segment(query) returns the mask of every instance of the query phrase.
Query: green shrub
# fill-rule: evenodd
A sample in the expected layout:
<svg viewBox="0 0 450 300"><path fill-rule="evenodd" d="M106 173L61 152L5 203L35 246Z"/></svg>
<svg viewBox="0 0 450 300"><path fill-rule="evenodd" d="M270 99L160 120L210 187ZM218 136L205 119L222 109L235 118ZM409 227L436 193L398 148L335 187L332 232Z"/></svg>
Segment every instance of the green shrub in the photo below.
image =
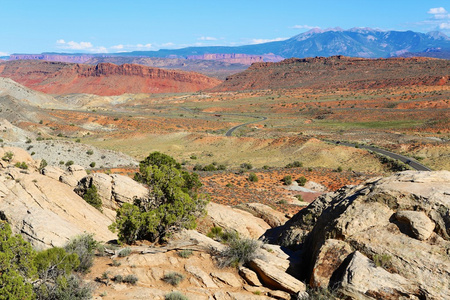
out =
<svg viewBox="0 0 450 300"><path fill-rule="evenodd" d="M95 162L91 162L89 166L92 168L93 168L97 165L96 164Z"/></svg>
<svg viewBox="0 0 450 300"><path fill-rule="evenodd" d="M113 260L112 263L113 266L116 267L121 266L121 262L117 260Z"/></svg>
<svg viewBox="0 0 450 300"><path fill-rule="evenodd" d="M39 168L38 167L39 172L43 172L42 171L48 164L46 160L44 159L42 159L40 163Z"/></svg>
<svg viewBox="0 0 450 300"><path fill-rule="evenodd" d="M130 255L132 251L131 248L127 247L128 248L125 248L119 251L118 256L121 257L125 257Z"/></svg>
<svg viewBox="0 0 450 300"><path fill-rule="evenodd" d="M137 283L138 279L138 277L136 275L132 274L128 275L127 275L123 278L123 282L126 283L134 285Z"/></svg>
<svg viewBox="0 0 450 300"><path fill-rule="evenodd" d="M340 166L338 166L338 169L337 167L336 172L342 172L343 170L344 169Z"/></svg>
<svg viewBox="0 0 450 300"><path fill-rule="evenodd" d="M85 153L88 155L93 155L94 151L91 149L90 149Z"/></svg>
<svg viewBox="0 0 450 300"><path fill-rule="evenodd" d="M18 299L29 300L34 299L31 282L32 281L27 279L35 279L36 273L36 269L33 262L36 254L29 243L23 240L23 238L19 235L13 235L9 224L0 220L0 299Z"/></svg>
<svg viewBox="0 0 450 300"><path fill-rule="evenodd" d="M79 266L80 262L77 254L73 253L67 253L63 248L55 247L39 252L34 259L34 264L38 272L39 278L43 279L48 279L57 280L61 276L67 276Z"/></svg>
<svg viewBox="0 0 450 300"><path fill-rule="evenodd" d="M241 168L249 170L253 168L252 164L248 163L242 163L240 166Z"/></svg>
<svg viewBox="0 0 450 300"><path fill-rule="evenodd" d="M295 162L289 163L284 167L287 168L296 168L303 167L303 163L298 161L293 161Z"/></svg>
<svg viewBox="0 0 450 300"><path fill-rule="evenodd" d="M102 202L98 193L97 187L93 184L91 182L91 186L88 188L83 196L83 198L86 202L100 211L102 211Z"/></svg>
<svg viewBox="0 0 450 300"><path fill-rule="evenodd" d="M214 166L216 165L210 164L205 166L204 166L202 170L205 171L215 171L218 169Z"/></svg>
<svg viewBox="0 0 450 300"><path fill-rule="evenodd" d="M196 227L196 218L205 213L204 207L208 201L206 196L198 194L197 192L201 184L196 173L190 173L181 169L181 164L177 163L172 157L162 154L158 152L154 152L141 162L139 172L135 177L136 180L150 186L150 194L155 200L150 202L137 200L134 204L125 203L121 208L117 210L116 220L110 227L111 230L118 230L119 241L130 244L139 239L145 239L154 242L158 242L165 239L168 234L181 228L192 229Z"/></svg>
<svg viewBox="0 0 450 300"><path fill-rule="evenodd" d="M9 162L11 161L14 155L13 152L9 151L7 152L6 152L2 158L2 160Z"/></svg>
<svg viewBox="0 0 450 300"><path fill-rule="evenodd" d="M68 161L64 164L68 167L74 164L75 163L71 160Z"/></svg>
<svg viewBox="0 0 450 300"><path fill-rule="evenodd" d="M26 170L27 168L28 170L28 165L24 162L17 162L15 165L15 167Z"/></svg>
<svg viewBox="0 0 450 300"><path fill-rule="evenodd" d="M119 274L117 276L116 274L113 278L113 281L117 283L122 283L123 281L123 276Z"/></svg>
<svg viewBox="0 0 450 300"><path fill-rule="evenodd" d="M165 295L165 300L189 300L188 298L181 293L177 291L176 291Z"/></svg>
<svg viewBox="0 0 450 300"><path fill-rule="evenodd" d="M192 250L184 249L185 250L181 250L177 252L178 256L179 256L183 258L188 258L192 256L193 255L193 251Z"/></svg>
<svg viewBox="0 0 450 300"><path fill-rule="evenodd" d="M248 177L248 181L253 182L257 182L258 180L258 176L254 173L252 173L254 172L250 173Z"/></svg>
<svg viewBox="0 0 450 300"><path fill-rule="evenodd" d="M73 238L65 245L64 249L69 253L73 253L77 254L80 262L79 266L74 270L81 273L88 273L93 264L95 253L98 248L98 242L93 238L93 234L84 233Z"/></svg>
<svg viewBox="0 0 450 300"><path fill-rule="evenodd" d="M217 170L223 171L227 169L226 165L222 164L220 164L217 166Z"/></svg>
<svg viewBox="0 0 450 300"><path fill-rule="evenodd" d="M384 254L375 254L373 257L374 264L378 267L381 267L385 269L389 268L391 265L391 261L392 257L390 255Z"/></svg>
<svg viewBox="0 0 450 300"><path fill-rule="evenodd" d="M223 231L221 227L220 227L215 226L211 228L207 235L209 238L216 239L221 239L223 234Z"/></svg>
<svg viewBox="0 0 450 300"><path fill-rule="evenodd" d="M226 249L221 252L219 256L219 267L226 267L231 266L236 267L244 264L248 262L257 257L257 251L260 247L260 243L256 240L245 238L233 238L229 240Z"/></svg>
<svg viewBox="0 0 450 300"><path fill-rule="evenodd" d="M174 286L178 286L184 279L186 277L182 274L175 272L169 272L162 278L165 282L170 284Z"/></svg>
<svg viewBox="0 0 450 300"><path fill-rule="evenodd" d="M282 182L286 185L288 185L292 184L292 179L291 175L287 175L282 178Z"/></svg>
<svg viewBox="0 0 450 300"><path fill-rule="evenodd" d="M306 184L307 180L304 176L299 177L297 180L296 180L299 185L300 186L304 186Z"/></svg>

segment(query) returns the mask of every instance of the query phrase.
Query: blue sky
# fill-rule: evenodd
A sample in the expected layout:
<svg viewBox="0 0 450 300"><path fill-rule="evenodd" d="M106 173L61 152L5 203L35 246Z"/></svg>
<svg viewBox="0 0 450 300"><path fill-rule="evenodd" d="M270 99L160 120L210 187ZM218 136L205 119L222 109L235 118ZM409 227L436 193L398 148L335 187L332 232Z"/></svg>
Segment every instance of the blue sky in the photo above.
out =
<svg viewBox="0 0 450 300"><path fill-rule="evenodd" d="M168 0L164 1L136 0L121 1L115 0L78 0L74 1L38 0L0 0L0 56L16 53L67 52L106 52L111 53L115 52L139 50L157 50L161 48L178 48L190 46L225 45L241 45L289 38L317 26L321 28L339 27L346 29L354 27L371 27L385 30L414 31L424 32L439 30L450 36L450 0L355 0L277 1L255 0L204 1Z"/></svg>

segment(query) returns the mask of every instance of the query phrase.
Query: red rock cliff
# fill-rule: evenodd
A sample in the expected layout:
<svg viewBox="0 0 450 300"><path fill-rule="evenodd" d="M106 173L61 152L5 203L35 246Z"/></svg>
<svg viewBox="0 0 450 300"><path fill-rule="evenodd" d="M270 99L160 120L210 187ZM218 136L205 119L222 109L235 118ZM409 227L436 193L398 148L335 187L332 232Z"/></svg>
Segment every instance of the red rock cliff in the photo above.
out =
<svg viewBox="0 0 450 300"><path fill-rule="evenodd" d="M131 64L117 65L109 63L101 63L96 66L40 61L19 61L11 61L0 64L0 76L10 78L30 88L52 94L85 93L108 96L126 93L166 93L193 92L214 87L219 84L220 80L196 73L173 70L166 70Z"/></svg>

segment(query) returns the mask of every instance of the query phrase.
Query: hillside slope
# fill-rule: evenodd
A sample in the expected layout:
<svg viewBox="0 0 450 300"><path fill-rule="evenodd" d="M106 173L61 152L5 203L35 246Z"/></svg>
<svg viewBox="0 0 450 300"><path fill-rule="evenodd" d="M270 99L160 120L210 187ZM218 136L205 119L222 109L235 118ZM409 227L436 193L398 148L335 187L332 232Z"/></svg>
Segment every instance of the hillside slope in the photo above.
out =
<svg viewBox="0 0 450 300"><path fill-rule="evenodd" d="M378 88L394 86L423 85L448 85L450 76L450 61L437 59L415 58L368 59L333 56L335 57L324 58L288 59L278 63L255 63L248 70L228 77L226 81L212 90L214 91L233 91L288 88Z"/></svg>
<svg viewBox="0 0 450 300"><path fill-rule="evenodd" d="M0 77L8 77L32 89L51 94L86 93L107 96L129 93L167 93L192 92L213 87L222 81L195 73L170 70L165 70L138 65L126 64L118 66L110 63L102 63L95 66L54 62L30 61L11 61L0 64Z"/></svg>

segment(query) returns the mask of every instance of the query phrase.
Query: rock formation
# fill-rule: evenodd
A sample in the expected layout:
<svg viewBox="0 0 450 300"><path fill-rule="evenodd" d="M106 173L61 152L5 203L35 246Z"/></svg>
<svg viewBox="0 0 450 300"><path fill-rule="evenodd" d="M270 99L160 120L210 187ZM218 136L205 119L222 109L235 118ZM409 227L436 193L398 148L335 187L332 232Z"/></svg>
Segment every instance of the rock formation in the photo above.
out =
<svg viewBox="0 0 450 300"><path fill-rule="evenodd" d="M449 260L450 246L450 171L426 172L406 171L386 178L376 178L358 186L349 186L320 197L282 226L269 231L264 238L274 243L278 243L283 246L302 250L302 267L303 273L300 277L314 287L322 287L334 289L343 296L359 299L450 299L450 264Z"/></svg>
<svg viewBox="0 0 450 300"><path fill-rule="evenodd" d="M418 58L371 59L354 58L339 56L322 57L298 59L294 58L288 59L275 63L256 63L249 67L246 71L229 76L223 83L212 89L214 91L234 91L268 89L295 88L333 88L351 88L356 89L419 85L434 85L438 86L449 85L450 71L450 64L449 60Z"/></svg>
<svg viewBox="0 0 450 300"><path fill-rule="evenodd" d="M85 93L105 96L118 95L126 93L166 93L193 92L214 87L222 81L196 73L171 70L166 70L131 64L116 65L109 63L101 63L96 66L31 60L16 60L0 64L0 76L10 78L32 89L46 93L53 94Z"/></svg>
<svg viewBox="0 0 450 300"><path fill-rule="evenodd" d="M108 241L118 237L107 229L112 221L99 211L88 204L74 192L72 187L57 180L53 176L46 176L39 173L37 169L38 163L34 161L26 151L18 148L5 147L0 149L0 196L0 217L10 223L14 233L21 233L36 249L43 249L55 246L63 246L68 240L77 235L85 232L94 234L96 240ZM9 160L7 153L13 153ZM58 172L50 172L54 175Z"/></svg>

